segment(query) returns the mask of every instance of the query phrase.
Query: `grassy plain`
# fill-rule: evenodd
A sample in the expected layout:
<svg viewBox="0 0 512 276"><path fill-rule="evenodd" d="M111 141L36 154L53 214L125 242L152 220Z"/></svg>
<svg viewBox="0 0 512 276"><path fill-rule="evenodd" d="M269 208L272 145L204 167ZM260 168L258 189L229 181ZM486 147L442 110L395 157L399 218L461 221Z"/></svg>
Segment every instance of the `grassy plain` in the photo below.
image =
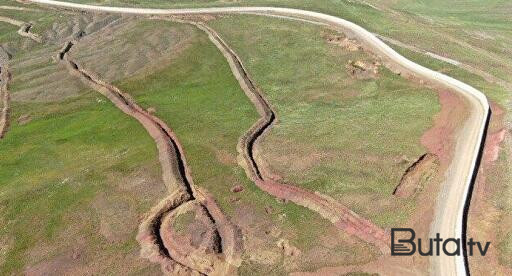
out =
<svg viewBox="0 0 512 276"><path fill-rule="evenodd" d="M326 36L333 35L332 31L323 30L319 27L296 22L252 16L246 16L242 22L240 16L230 16L215 21L210 24L235 48L277 112L278 122L265 138L262 144L263 154L272 169L291 183L335 197L360 214L371 219L384 227L399 225L404 222L415 207L415 199L401 200L391 195L409 163L398 163L402 155L413 161L426 151L419 142L421 136L431 125L433 116L439 109L436 93L424 88L419 87L381 67L378 79L358 80L351 77L346 67L350 60L372 61L372 57L361 51L351 52L327 42ZM241 28L231 28L235 21Z"/></svg>
<svg viewBox="0 0 512 276"><path fill-rule="evenodd" d="M294 0L281 1L277 0L225 1L215 0L197 1L193 0L183 1L158 1L138 0L134 1L114 0L105 1L99 0L74 0L70 2L86 3L104 5L167 8L177 8L223 6L269 6L298 8L321 12L341 17L356 23L375 33L396 39L407 44L414 45L424 50L455 59L492 74L507 81L512 82L510 75L512 64L509 57L512 53L508 46L512 41L512 33L509 27L512 19L508 16L512 8L511 2L504 0L493 0L484 2L476 0L464 0L454 3L440 0L432 1L412 1L408 0L392 1L385 0L347 1L323 0L314 1Z"/></svg>
<svg viewBox="0 0 512 276"><path fill-rule="evenodd" d="M287 268L278 260L270 264L262 264L257 254L275 254L277 237L270 236L269 231L273 228L277 228L281 238L287 239L304 253L298 260L292 261L301 269L315 269L322 265L362 262L373 256L376 252L361 243L346 237L331 226L329 222L320 218L316 213L290 203L282 203L262 191L246 178L245 172L236 162L237 155L236 148L238 140L258 118L254 107L240 88L223 56L207 38L204 34L200 34L195 40L170 66L154 73L138 75L134 78L118 82L117 85L134 96L138 103L147 108L152 107L156 109L156 115L166 121L176 133L183 145L187 161L190 166L195 184L208 190L216 199L225 213L231 216L236 223L242 226L247 239L241 273L257 270L282 274ZM328 250L320 241L324 231L334 231L334 235L341 237L338 245ZM325 250L338 259L312 259L308 258L310 249ZM233 194L230 190L235 184L245 187L243 192ZM272 210L271 214L267 214L267 210Z"/></svg>
<svg viewBox="0 0 512 276"><path fill-rule="evenodd" d="M92 90L87 95L67 101L44 105L12 103L13 119L29 113L32 119L27 125L12 124L7 136L0 142L0 191L0 214L2 225L0 236L5 243L0 274L21 273L26 265L33 267L59 256L64 259L74 250L79 250L82 257L77 262L87 263L96 260L105 259L98 267L102 273L122 272L124 263L116 254L121 254L134 262L132 268L136 270L149 266L137 257L138 245L134 240L137 227L137 216L156 203L159 196L158 190L164 190L159 180L160 173L154 144L143 128L105 101L99 102ZM131 183L133 187L119 183L120 175L144 175L149 183L154 182L156 193L145 198L138 197L145 183ZM115 220L116 212L111 209L117 206L132 206L122 212L126 224ZM99 203L102 197L109 197L109 203ZM102 231L116 231L102 236Z"/></svg>
<svg viewBox="0 0 512 276"><path fill-rule="evenodd" d="M29 273L48 274L57 272L65 274L81 273L85 270L100 274L153 274L159 271L158 267L139 257L139 246L135 240L140 216L157 203L166 191L162 182L154 142L140 125L125 115L95 92L77 84L78 96L70 98L43 102L20 100L18 96L25 88L18 80L22 73L32 73L42 69L61 72L60 79L66 79L68 72L55 62L48 62L60 46L53 45L54 41L47 41L47 45L41 45L15 35L7 47L15 50L9 63L13 81L9 88L11 95L11 125L7 134L0 142L0 268L0 274L5 275ZM52 82L46 78L46 83L34 88L49 96L56 91L48 88L48 84L71 89L65 82ZM34 65L26 65L27 61L43 59ZM23 116L27 118L24 122L17 120ZM49 13L39 13L42 18ZM15 14L8 15L17 18Z"/></svg>
<svg viewBox="0 0 512 276"><path fill-rule="evenodd" d="M215 23L217 28L223 28L224 34L239 53L257 81L263 88L277 108L282 125L273 129L267 139L276 139L297 131L304 117L327 117L341 128L340 122L351 122L362 129L352 129L353 137L330 144L330 148L357 147L352 139L364 138L379 145L385 141L397 148L387 151L381 147L367 144L357 149L356 154L367 154L370 149L380 154L394 154L407 149L416 154L422 151L417 144L411 144L400 134L396 141L394 136L380 139L379 128L383 130L402 131L401 127L392 123L378 127L369 135L365 130L373 122L387 118L391 122L404 119L394 115L391 91L406 87L386 71L381 73L387 80L369 81L363 84L351 84L357 95L333 95L337 90L347 88L334 84L347 78L330 75L328 85L320 83L308 85L303 82L317 79L321 73L324 78L325 67L339 68L340 60L335 58L319 65L316 57L312 57L313 49L320 52L324 60L327 55L315 39L303 40L296 34L285 34L274 24L267 32L281 31L278 39L259 33L257 37L243 37L233 25L244 25L228 18ZM455 2L439 1L380 1L366 0L377 8L355 1L333 1L329 0L311 1L288 0L226 1L155 1L141 0L135 1L115 0L103 1L75 0L74 2L98 3L108 5L134 5L144 7L182 7L248 5L268 5L293 7L319 11L339 16L355 22L372 31L447 57L453 58L490 73L509 82L512 68L510 46L512 35L510 28L510 1L498 0L487 1L465 0ZM371 188L361 191L381 196L388 192L401 169L373 174L366 171L353 175L353 168L360 169L361 161L345 152L333 152L336 159L341 154L349 157L329 168L313 171L314 179L302 184L311 188L322 187L326 193L344 193L362 189L349 183L361 183L357 179L366 178L385 179L376 183L367 183ZM218 151L210 149L210 158L201 159L209 154L193 152L195 147L209 148L204 145L194 145L192 141L200 139L221 149L225 149L228 142L233 144L235 131L228 131L234 137L227 139L221 130L222 122L204 123L204 128L188 132L187 128L197 123L180 117L189 124L178 135L188 136L187 156L193 164L193 172L202 183L208 182L210 176L222 179L229 173L242 180L244 174L233 165L226 168L211 168L212 174L206 168L216 166L219 158L211 153ZM487 82L480 77L452 66L403 49L397 49L410 59L474 85L503 107L508 103L510 95L503 87ZM500 169L487 180L498 183L490 201L501 211L501 217L511 213L510 186L505 179L510 179L510 161L502 154L497 164ZM312 123L321 123L313 129L317 135L296 138L293 144L287 144L288 149L307 148L303 141L324 142L322 137L332 129L326 127L320 128L322 121L318 119ZM509 229L501 229L499 247L504 254L500 257L506 263L510 258L512 235ZM287 61L281 54L278 45L290 47L297 53L289 53L288 58L294 58L298 52L309 58L309 62L300 62L304 67L294 67L295 62ZM381 215L376 213L374 219L385 225L404 218L390 217L392 206ZM306 211L293 205L286 205L287 210L296 221L304 220ZM416 138L420 129L426 127L419 114L410 113L412 119L423 122L404 132ZM420 98L402 94L397 100L404 105L415 107ZM436 103L431 97L424 96L428 106L419 106L420 110L435 112ZM197 89L198 84L181 76L176 79L184 83L181 88ZM156 106L158 111L162 113L158 100L139 96L149 106ZM215 139L203 133L211 131L210 124L219 124L218 135ZM346 175L342 185L333 185L337 180L328 178L333 175ZM55 17L35 25L34 31L44 30L39 28L59 18ZM253 41L259 37L265 38L256 42L254 49L246 49L247 41ZM254 196L266 197L255 190L242 200L249 200ZM0 40L15 35L15 29L9 29L5 36L0 36ZM211 186L217 197L227 190ZM298 99L289 96L298 91L307 91ZM1 0L0 4L13 5L22 5L14 1ZM317 98L313 97L319 89L329 92ZM141 87L123 81L127 89ZM219 137L225 138L221 144L211 142ZM375 161L365 160L363 165L375 165ZM160 92L167 89L160 78ZM281 62L284 66L283 72L275 69ZM221 199L224 208L229 211L229 204ZM406 203L402 208L411 209L413 203ZM306 70L316 71L315 76L307 75ZM183 98L171 98L177 102L190 100ZM361 122L360 116L365 116L372 120ZM180 127L178 122L173 122L170 127ZM3 15L14 14L10 11L1 11ZM25 20L35 20L22 15L18 15ZM255 189L249 182L246 190ZM204 165L208 166L201 172L196 172ZM283 101L289 101L288 109L284 106ZM331 162L332 154L323 162ZM263 74L272 70L276 75ZM192 161L197 153L200 160ZM347 172L341 172L339 168L347 168ZM154 83L158 83L158 77L153 77ZM406 117L404 124L412 123ZM273 81L275 85L269 85L266 81ZM245 125L239 124L241 133ZM283 90L288 96L279 95ZM354 208L361 204L353 202ZM357 210L365 213L364 207ZM376 102L384 104L375 107ZM331 114L324 110L336 111ZM230 152L231 158L237 153ZM247 27L255 23L245 23ZM178 66L186 66L184 61ZM313 234L307 239L315 239ZM385 166L377 168L388 170ZM334 141L334 137L325 136Z"/></svg>

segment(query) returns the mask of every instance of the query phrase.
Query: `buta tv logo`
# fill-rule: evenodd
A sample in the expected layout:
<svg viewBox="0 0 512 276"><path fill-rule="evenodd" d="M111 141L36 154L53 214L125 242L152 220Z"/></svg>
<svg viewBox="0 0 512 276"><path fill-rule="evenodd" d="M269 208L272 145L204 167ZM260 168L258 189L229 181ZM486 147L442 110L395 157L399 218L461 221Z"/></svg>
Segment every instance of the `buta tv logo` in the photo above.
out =
<svg viewBox="0 0 512 276"><path fill-rule="evenodd" d="M461 246L466 246L461 244L461 240L457 238L449 238L445 239L441 238L439 233L437 233L435 238L431 238L426 241L419 238L415 241L416 234L414 230L409 228L391 228L391 256L410 256L418 252L419 255L424 256L440 256L441 252L448 256L461 256ZM467 248L469 256L473 256L474 252L478 251L483 257L487 252L491 243L492 242L486 242L484 246L479 242L475 242L471 237L467 243Z"/></svg>

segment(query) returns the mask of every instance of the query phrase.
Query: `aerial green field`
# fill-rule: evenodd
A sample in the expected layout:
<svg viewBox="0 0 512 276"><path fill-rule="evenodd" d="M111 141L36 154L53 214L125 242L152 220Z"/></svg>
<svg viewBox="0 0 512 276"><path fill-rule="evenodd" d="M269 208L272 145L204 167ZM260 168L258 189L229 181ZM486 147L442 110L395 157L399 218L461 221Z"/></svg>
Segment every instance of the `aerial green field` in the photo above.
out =
<svg viewBox="0 0 512 276"><path fill-rule="evenodd" d="M0 42L10 41L13 37L17 36L16 31L17 33L18 27L2 22L0 22Z"/></svg>
<svg viewBox="0 0 512 276"><path fill-rule="evenodd" d="M285 1L269 0L247 1L178 1L127 1L117 0L111 1L73 0L72 2L106 5L166 8L225 6L272 6L297 8L321 12L337 16L351 21L381 35L391 37L408 44L415 45L425 50L456 59L491 73L509 82L512 80L508 73L512 66L510 59L505 58L511 54L510 50L507 46L512 40L512 34L510 30L511 18L507 16L512 8L510 2L505 0L480 1L476 0L465 0L454 3L439 0L433 1L412 1L408 0L394 1L336 1L328 0L312 1L290 0ZM451 43L438 43L444 40Z"/></svg>
<svg viewBox="0 0 512 276"><path fill-rule="evenodd" d="M21 273L25 271L46 271L58 268L70 272L94 262L97 273L150 272L156 268L138 257L138 245L135 240L138 218L165 195L153 142L136 122L119 111L100 95L76 83L79 96L70 96L65 100L56 101L45 98L43 102L32 102L17 94L40 86L20 80L20 76L28 72L57 72L65 79L70 77L64 68L50 60L62 45L50 45L45 48L40 45L18 49L10 65L14 77L9 89L14 99L12 103L12 125L0 148L2 152L1 158L2 192L2 221L7 221L1 233L2 243L8 244L2 252L2 273ZM175 130L185 147L185 152L196 184L207 189L219 202L224 212L243 223L248 223L253 232L245 234L257 236L246 244L257 252L263 248L272 248L270 252L263 252L274 259L274 264L262 264L262 260L246 255L240 271L249 273L255 269L276 273L285 273L279 251L275 244L278 238L285 238L304 252L303 259L294 262L293 267L308 270L327 265L365 263L378 254L373 248L348 236L314 213L291 203L282 203L262 192L250 182L236 162L236 145L239 138L257 118L254 108L239 87L223 57L204 35L197 31L189 35L196 38L185 52L175 57L173 63L156 72L147 72L114 83L134 96L143 107L155 107L157 115L163 119ZM323 250L336 257L326 260L313 260L308 253L308 249ZM322 241L320 229L331 233L336 241ZM236 184L244 186L244 192L234 195L229 190ZM149 25L167 26L171 32L177 26L151 20ZM118 34L129 43L134 36ZM145 22L137 28L147 28L149 23ZM33 228L44 230L34 235ZM127 260L131 262L129 266L120 265ZM60 84L69 86L70 79ZM47 94L56 94L54 90L47 90ZM21 118L29 116L26 124Z"/></svg>
<svg viewBox="0 0 512 276"><path fill-rule="evenodd" d="M161 179L161 170L154 141L136 121L121 112L104 97L79 82L54 58L65 42L84 35L70 53L78 62L132 96L139 105L155 114L172 128L182 145L195 184L212 194L225 214L240 228L244 238L244 251L239 273L247 276L258 270L261 274L282 275L297 271L314 271L326 267L367 264L381 256L376 248L340 230L311 210L275 198L263 192L250 181L238 161L237 143L259 116L234 77L224 57L201 31L187 25L127 16L62 11L5 0L0 0L0 4L35 9L24 11L0 8L0 15L33 24L31 31L46 38L42 44L20 37L15 26L0 21L0 45L14 57L8 64L13 77L9 87L11 94L11 127L0 145L0 274L51 273L83 274L92 267L94 274L156 274L161 268L139 256L140 247L135 238L142 216L168 194ZM379 60L362 50L350 51L327 40L340 34L325 28L297 21L249 15L225 15L206 20L239 55L251 76L276 111L277 121L256 143L256 152L266 168L280 181L332 197L358 214L386 229L410 224L413 213L421 209L422 193L405 199L391 195L407 168L428 150L420 142L422 136L432 125L440 107L436 91L405 79L379 64L376 75L360 77L352 71L354 62L371 64ZM379 35L394 39L410 47L388 44L410 60L463 81L484 92L492 102L494 111L506 113L493 118L489 131L491 135L509 127L512 60L511 2L506 0L416 1L257 0L253 1L190 0L184 1L72 0L71 2L106 5L167 8L230 6L273 6L299 8L326 13L350 20ZM490 257L475 259L470 264L479 271L496 262L512 270L512 197L509 132L498 159L484 164L484 176L478 182L470 216L470 234L493 241ZM180 233L195 221L192 217L184 216L173 225ZM301 254L287 256L281 240L285 240ZM431 53L460 62L459 66L433 58ZM241 192L232 192L234 186L243 187Z"/></svg>
<svg viewBox="0 0 512 276"><path fill-rule="evenodd" d="M409 163L396 163L402 155L413 161L427 150L419 142L422 135L432 124L432 115L439 111L436 92L417 86L381 67L377 79L359 80L352 78L346 68L350 60L372 60L371 56L361 51L349 52L339 46L328 44L326 37L335 33L302 23L255 16L233 16L215 20L211 24L234 48L245 62L248 69L275 109L278 117L278 122L265 137L262 146L263 159L268 159L269 166L279 175L283 175L286 181L337 198L353 210L385 227L403 224L414 209L414 199L402 200L393 197L392 193ZM235 22L242 28L230 28Z"/></svg>
<svg viewBox="0 0 512 276"><path fill-rule="evenodd" d="M0 144L0 174L1 180L0 207L2 226L0 233L3 244L1 274L21 273L26 266L33 266L60 256L64 263L69 253L78 249L85 258L84 262L97 262L99 271L106 273L121 273L125 260L119 257L120 253L133 261L132 269L146 269L147 263L137 257L138 245L134 239L137 228L137 216L150 208L159 198L159 190L165 190L160 180L160 173L154 144L143 128L105 101L98 102L98 97L90 90L85 95L68 101L42 105L17 103L12 104L12 118L18 118L24 114L30 114L31 121L23 126L13 122L7 135ZM142 197L138 197L148 183L155 189ZM115 219L115 210L120 207L124 208L123 213L126 217ZM147 183L136 183L137 177L147 178ZM131 187L118 182L123 178L131 183ZM98 236L101 227L107 231L106 236Z"/></svg>
<svg viewBox="0 0 512 276"><path fill-rule="evenodd" d="M318 242L324 230L332 228L329 222L320 218L316 213L292 203L281 203L271 196L258 189L246 176L244 171L236 162L237 155L236 148L239 139L258 117L254 107L240 88L223 56L205 35L196 30L193 34L198 36L195 43L189 48L168 67L160 71L149 74L139 75L129 80L117 82L118 87L134 96L138 103L145 108L152 107L156 109L156 115L165 121L175 131L183 145L187 161L190 166L195 184L204 188L214 196L224 212L232 217L236 223L243 225L247 223L245 216L253 218L250 224L253 229L248 232L247 252L240 270L248 272L254 269L277 273L285 273L280 262L269 265L264 265L252 260L259 251L272 251L277 238L267 235L264 243L268 248L252 245L253 241L261 238L259 231L264 232L273 227L277 227L284 237L305 253L299 266L303 269L314 269L321 265L322 260L308 260L308 249L325 247ZM343 237L340 245L330 250L330 254L340 257L337 261L329 260L330 265L359 262L369 259L361 252L368 252L370 258L376 253L366 245L351 238ZM229 190L236 185L244 186L244 192L234 194ZM351 258L349 251L361 253ZM265 208L273 210L272 214L266 214ZM332 230L338 235L343 235L337 230ZM349 239L349 244L342 241ZM233 203L233 197L238 199Z"/></svg>

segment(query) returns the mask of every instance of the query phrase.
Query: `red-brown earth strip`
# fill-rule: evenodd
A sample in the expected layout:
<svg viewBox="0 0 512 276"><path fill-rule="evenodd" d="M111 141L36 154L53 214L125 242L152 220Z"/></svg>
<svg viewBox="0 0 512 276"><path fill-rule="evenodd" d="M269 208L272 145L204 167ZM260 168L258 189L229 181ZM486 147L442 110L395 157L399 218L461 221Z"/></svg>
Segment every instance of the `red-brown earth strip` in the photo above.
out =
<svg viewBox="0 0 512 276"><path fill-rule="evenodd" d="M156 206L152 208L140 225L137 239L141 246L141 255L153 262L160 263L164 272L170 274L205 274L214 271L231 271L232 263L236 264L236 256L239 246L231 242L239 240L238 238L229 236L239 233L232 229L234 227L222 214L214 201L206 197L204 192L196 190L191 178L182 147L173 131L161 120L140 107L135 102L128 94L122 92L116 87L102 81L92 73L85 71L75 62L70 59L68 54L75 42L68 42L62 49L59 55L60 60L65 61L70 73L77 76L88 85L106 97L123 112L139 121L155 141L159 154L159 159L162 169L163 180L171 194ZM162 220L167 213L190 201L198 202L207 212L207 218L218 228L223 231L214 231L219 236L214 239L219 241L221 250L224 246L230 255L223 256L223 260L207 270L196 267L191 267L177 261L165 246L160 233ZM225 242L222 235L228 235ZM210 214L208 208L214 209Z"/></svg>
<svg viewBox="0 0 512 276"><path fill-rule="evenodd" d="M10 99L8 88L8 83L10 79L10 74L5 64L5 63L0 64L0 100L2 103L2 107L0 111L0 140L4 137L7 131L9 124Z"/></svg>
<svg viewBox="0 0 512 276"><path fill-rule="evenodd" d="M310 209L316 212L339 228L365 241L375 245L384 253L389 253L389 240L387 232L367 219L363 218L332 198L300 188L295 185L291 185L280 183L267 176L260 168L254 157L254 146L260 136L270 129L276 118L274 111L259 89L255 85L237 54L229 47L215 31L201 22L176 20L192 24L203 30L226 58L234 75L244 92L255 106L261 117L240 139L237 148L240 155L239 162L244 168L249 178L262 190L278 198L292 201L297 204Z"/></svg>

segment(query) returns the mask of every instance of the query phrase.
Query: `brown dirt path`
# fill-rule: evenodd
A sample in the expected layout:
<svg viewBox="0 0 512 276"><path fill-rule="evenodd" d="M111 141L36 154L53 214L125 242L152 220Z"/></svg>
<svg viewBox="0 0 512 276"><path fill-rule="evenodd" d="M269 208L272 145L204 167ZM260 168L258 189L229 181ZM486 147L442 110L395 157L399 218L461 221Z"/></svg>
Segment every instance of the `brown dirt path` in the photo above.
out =
<svg viewBox="0 0 512 276"><path fill-rule="evenodd" d="M4 137L7 131L9 124L10 98L8 87L8 83L10 79L10 74L4 62L0 58L0 100L1 104L0 115L0 140Z"/></svg>
<svg viewBox="0 0 512 276"><path fill-rule="evenodd" d="M160 263L164 274L181 275L202 275L207 274L220 275L230 272L237 271L235 267L239 264L238 257L239 247L238 243L241 239L236 236L238 233L233 226L224 216L213 200L205 192L198 189L194 186L182 147L173 131L161 120L140 107L135 102L128 94L122 92L116 87L101 80L93 73L86 71L74 61L69 58L69 52L76 42L70 41L61 49L58 58L64 62L70 73L78 77L86 84L106 97L117 107L126 114L137 120L147 131L154 140L158 149L159 159L162 169L163 181L171 194L152 209L144 218L139 228L137 239L141 246L141 255L153 262ZM161 235L163 219L171 212L187 202L196 202L205 212L204 217L217 229L209 233L216 236L206 238L219 242L220 254L205 257L215 260L206 267L201 263L196 263L190 260L202 260L204 256L198 256L186 259L187 263L180 262L183 256L174 256L175 252L168 249ZM187 254L193 254L198 252L190 252Z"/></svg>
<svg viewBox="0 0 512 276"><path fill-rule="evenodd" d="M254 146L260 136L269 130L276 119L274 110L254 83L237 54L229 47L215 31L203 23L194 21L183 20L174 18L173 20L194 25L206 33L211 40L226 58L235 77L238 81L242 89L254 105L261 117L240 139L237 148L239 155L238 162L245 170L249 178L262 190L280 199L289 200L299 205L310 209L316 212L340 229L365 241L375 245L386 255L389 251L388 233L368 220L360 216L330 197L302 189L294 185L283 184L272 179L267 173L262 170L254 156Z"/></svg>

